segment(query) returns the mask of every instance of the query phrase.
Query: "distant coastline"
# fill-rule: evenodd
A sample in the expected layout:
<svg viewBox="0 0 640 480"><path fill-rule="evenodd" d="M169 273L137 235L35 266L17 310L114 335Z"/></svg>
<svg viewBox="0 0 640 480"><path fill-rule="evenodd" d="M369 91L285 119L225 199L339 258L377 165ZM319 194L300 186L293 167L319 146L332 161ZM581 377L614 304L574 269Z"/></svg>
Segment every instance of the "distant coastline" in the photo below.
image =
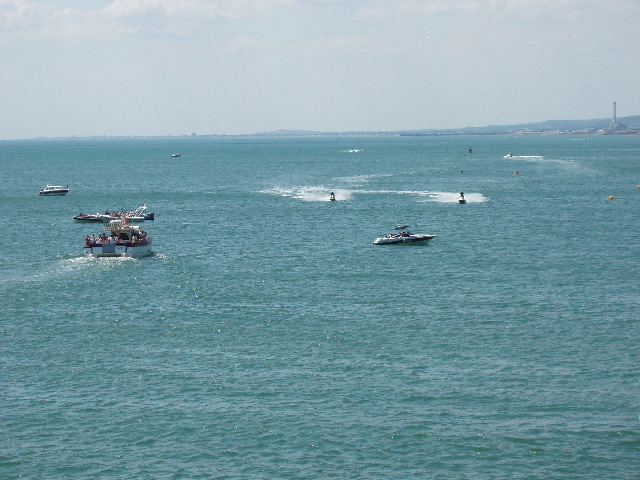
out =
<svg viewBox="0 0 640 480"><path fill-rule="evenodd" d="M267 137L359 136L432 136L455 135L528 135L577 134L628 135L640 135L640 115L617 118L619 124L624 125L625 129L611 129L613 119L572 120L552 120L532 123L505 125L493 125L481 127L467 127L456 129L428 129L385 131L343 131L339 132L325 131L290 130L284 129L275 131L245 134L200 134L194 133L187 135L115 135L111 136L103 135L56 137L35 137L30 140L56 140L96 138L112 139L159 138L223 138L227 137L236 138Z"/></svg>
<svg viewBox="0 0 640 480"><path fill-rule="evenodd" d="M486 135L525 134L602 134L631 135L640 134L640 115L623 117L617 119L620 124L624 124L627 128L620 130L610 129L612 123L612 119L570 120L553 120L524 124L502 125L495 125L480 127L468 127L457 129L432 129L389 131L363 131L329 132L293 130L282 130L244 135L240 136L328 136L367 135L422 136L451 135Z"/></svg>

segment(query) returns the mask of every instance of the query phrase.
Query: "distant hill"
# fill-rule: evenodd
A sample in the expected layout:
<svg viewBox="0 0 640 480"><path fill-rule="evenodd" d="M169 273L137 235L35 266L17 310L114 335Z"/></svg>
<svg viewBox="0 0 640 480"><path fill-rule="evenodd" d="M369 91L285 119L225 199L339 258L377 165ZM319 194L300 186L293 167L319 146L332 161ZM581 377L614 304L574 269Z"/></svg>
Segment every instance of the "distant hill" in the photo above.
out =
<svg viewBox="0 0 640 480"><path fill-rule="evenodd" d="M552 131L595 130L608 129L612 119L608 119L574 120L551 120L526 124L506 125L495 125L483 127L469 127L460 129L461 132L480 133L518 131ZM640 128L640 115L618 118L618 123L626 124L629 129Z"/></svg>
<svg viewBox="0 0 640 480"><path fill-rule="evenodd" d="M571 131L598 130L609 129L612 118L605 119L577 120L552 120L522 124L500 125L492 125L481 127L468 127L457 129L433 129L390 131L360 131L328 132L297 130L282 130L252 134L249 136L306 136L339 135L421 135L454 134L480 135L519 132L525 131L536 132ZM628 129L640 129L640 115L617 118L619 123L626 124Z"/></svg>

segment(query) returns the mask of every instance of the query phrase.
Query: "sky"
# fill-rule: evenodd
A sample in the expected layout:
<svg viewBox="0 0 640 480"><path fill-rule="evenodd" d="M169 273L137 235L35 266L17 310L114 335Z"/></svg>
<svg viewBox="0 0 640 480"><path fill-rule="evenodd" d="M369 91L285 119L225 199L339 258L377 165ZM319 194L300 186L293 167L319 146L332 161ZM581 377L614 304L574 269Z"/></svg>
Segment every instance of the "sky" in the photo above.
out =
<svg viewBox="0 0 640 480"><path fill-rule="evenodd" d="M228 135L267 132L284 129L332 132L437 129L524 123L548 120L610 118L616 100L618 117L640 114L640 0L53 0L0 0L0 139L83 136Z"/></svg>

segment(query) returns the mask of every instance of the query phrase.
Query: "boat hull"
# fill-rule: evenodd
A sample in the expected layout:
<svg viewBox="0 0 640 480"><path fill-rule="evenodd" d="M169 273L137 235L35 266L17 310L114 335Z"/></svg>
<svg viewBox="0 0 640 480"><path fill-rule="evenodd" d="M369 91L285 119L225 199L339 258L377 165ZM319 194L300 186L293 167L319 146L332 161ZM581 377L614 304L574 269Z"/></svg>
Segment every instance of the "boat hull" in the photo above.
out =
<svg viewBox="0 0 640 480"><path fill-rule="evenodd" d="M413 234L415 235L407 236L382 237L374 240L374 245L381 245L404 244L418 244L425 243L435 237L435 235L423 235Z"/></svg>
<svg viewBox="0 0 640 480"><path fill-rule="evenodd" d="M132 216L124 215L128 222L135 223L141 222L149 220L154 220L154 213L144 214L146 215L136 216ZM98 219L104 223L107 223L113 220L116 220L120 218L120 216L115 216L109 215L101 214L97 215Z"/></svg>
<svg viewBox="0 0 640 480"><path fill-rule="evenodd" d="M39 195L42 196L63 196L67 194L68 192L68 190L64 190L62 191L46 191L48 192L43 191L39 192Z"/></svg>
<svg viewBox="0 0 640 480"><path fill-rule="evenodd" d="M85 246L84 251L85 256L90 257L124 257L137 258L151 255L151 243L144 245L136 245L134 246L128 245L108 244Z"/></svg>
<svg viewBox="0 0 640 480"><path fill-rule="evenodd" d="M85 222L103 222L103 221L99 216L95 215L78 215L73 217L74 220Z"/></svg>

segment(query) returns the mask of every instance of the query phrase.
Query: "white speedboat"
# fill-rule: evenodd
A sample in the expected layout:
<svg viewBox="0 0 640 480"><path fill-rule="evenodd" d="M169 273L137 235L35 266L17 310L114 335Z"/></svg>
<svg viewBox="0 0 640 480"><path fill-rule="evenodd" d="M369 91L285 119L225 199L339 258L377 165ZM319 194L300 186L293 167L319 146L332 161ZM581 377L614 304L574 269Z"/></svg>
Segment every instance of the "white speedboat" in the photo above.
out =
<svg viewBox="0 0 640 480"><path fill-rule="evenodd" d="M136 258L146 256L151 254L152 239L147 235L145 231L138 226L134 225L130 225L126 219L120 219L118 220L111 220L104 230L102 234L96 237L92 235L85 237L85 243L84 252L86 257L131 257Z"/></svg>
<svg viewBox="0 0 640 480"><path fill-rule="evenodd" d="M141 222L149 220L154 220L155 216L153 212L145 213L145 211L147 208L145 204L142 204L141 206L131 211L119 212L111 212L111 214L108 210L103 214L96 214L104 223L119 219L123 217L127 219L130 222Z"/></svg>
<svg viewBox="0 0 640 480"><path fill-rule="evenodd" d="M460 192L460 194L458 198L458 203L463 204L465 204L467 201L465 197L463 192Z"/></svg>
<svg viewBox="0 0 640 480"><path fill-rule="evenodd" d="M376 238L373 243L374 245L403 244L424 243L435 237L435 235L425 234L415 234L405 230L409 226L400 226L404 229L397 233L390 234L384 237Z"/></svg>
<svg viewBox="0 0 640 480"><path fill-rule="evenodd" d="M38 192L40 196L61 196L66 195L69 191L68 186L64 187L62 186L46 185L46 187Z"/></svg>

